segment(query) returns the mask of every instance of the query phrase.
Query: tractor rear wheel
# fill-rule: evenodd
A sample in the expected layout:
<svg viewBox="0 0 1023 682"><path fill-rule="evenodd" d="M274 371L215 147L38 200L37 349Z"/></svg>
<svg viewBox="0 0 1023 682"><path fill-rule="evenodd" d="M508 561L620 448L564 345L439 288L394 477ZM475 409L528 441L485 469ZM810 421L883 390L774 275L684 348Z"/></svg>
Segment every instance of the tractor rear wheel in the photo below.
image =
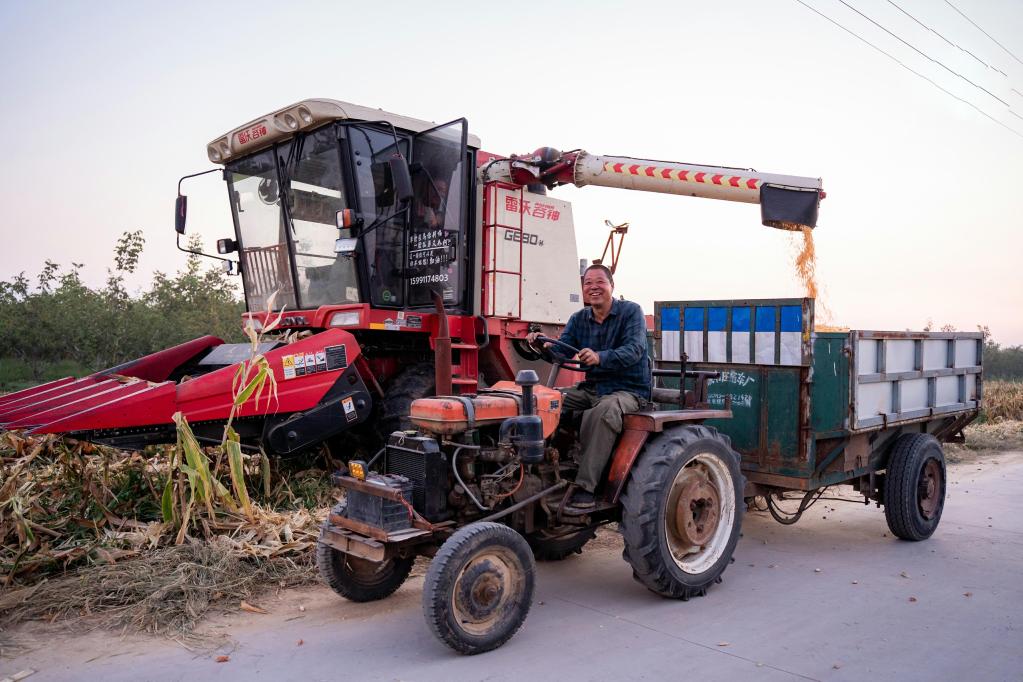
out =
<svg viewBox="0 0 1023 682"><path fill-rule="evenodd" d="M884 485L884 507L887 524L894 535L904 540L919 541L930 537L936 529L941 517L946 491L946 469L943 451L937 439L928 434L916 433L901 436L896 442L889 459Z"/></svg>
<svg viewBox="0 0 1023 682"><path fill-rule="evenodd" d="M507 526L490 522L476 522L459 529L445 542L432 560L424 581L423 608L427 624L438 638L458 653L469 655L485 652L499 647L512 637L525 620L532 602L535 566L528 544L519 534Z"/></svg>
<svg viewBox="0 0 1023 682"><path fill-rule="evenodd" d="M592 528L583 529L570 533L571 527L561 527L548 530L540 530L526 537L527 541L533 551L535 559L539 561L560 561L574 554L581 553L583 546L595 537L596 530Z"/></svg>
<svg viewBox="0 0 1023 682"><path fill-rule="evenodd" d="M633 468L623 498L622 532L625 545L623 556L633 567L634 577L652 591L666 597L686 600L694 596L702 596L710 585L717 582L730 561L740 533L745 480L741 473L739 456L731 448L729 439L710 427L700 425L675 428L648 442Z"/></svg>
<svg viewBox="0 0 1023 682"><path fill-rule="evenodd" d="M318 568L322 578L337 594L351 601L358 602L368 602L385 598L398 589L408 577L414 562L414 557L403 558L395 557L383 562L374 562L344 553L324 543L321 538L316 547L316 559ZM346 502L341 502L332 509L332 514L343 515L346 508ZM329 517L321 528L321 537L329 525Z"/></svg>

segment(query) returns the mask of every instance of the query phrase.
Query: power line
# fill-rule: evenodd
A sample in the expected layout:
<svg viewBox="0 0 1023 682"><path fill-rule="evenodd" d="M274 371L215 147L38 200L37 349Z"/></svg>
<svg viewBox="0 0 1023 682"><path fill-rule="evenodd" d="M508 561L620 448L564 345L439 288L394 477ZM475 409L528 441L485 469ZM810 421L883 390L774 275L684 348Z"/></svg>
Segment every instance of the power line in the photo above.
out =
<svg viewBox="0 0 1023 682"><path fill-rule="evenodd" d="M869 21L873 24L915 51L922 56L940 66L949 72L967 82L986 93L1006 106L1010 106L1009 104L990 91L974 82L968 78L951 69L941 62L929 56L896 34L862 12L854 7L845 0L838 0L839 2Z"/></svg>
<svg viewBox="0 0 1023 682"><path fill-rule="evenodd" d="M986 67L995 71L1007 77L1005 72L990 64L984 61L972 52L951 41L938 31L920 21L915 16L904 9L892 0L887 1L923 28L937 35L948 44L964 52L970 56L975 60Z"/></svg>
<svg viewBox="0 0 1023 682"><path fill-rule="evenodd" d="M944 1L971 24L983 33L1017 61L1021 64L1023 64L1023 60L1022 60L972 20L948 0Z"/></svg>
<svg viewBox="0 0 1023 682"><path fill-rule="evenodd" d="M891 54L856 33L850 29L801 0L794 0L830 22L894 61L907 70L930 83L943 92L955 99L969 106L987 118L1021 138L1023 138L1023 134L993 117L969 101L958 96L946 89L930 78L916 71Z"/></svg>

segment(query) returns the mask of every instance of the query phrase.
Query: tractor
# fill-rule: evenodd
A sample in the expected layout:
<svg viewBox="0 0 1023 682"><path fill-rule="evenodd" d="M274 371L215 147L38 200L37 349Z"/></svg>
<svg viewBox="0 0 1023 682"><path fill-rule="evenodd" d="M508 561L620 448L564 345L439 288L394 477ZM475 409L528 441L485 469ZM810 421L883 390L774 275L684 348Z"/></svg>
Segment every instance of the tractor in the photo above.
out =
<svg viewBox="0 0 1023 682"><path fill-rule="evenodd" d="M728 566L740 532L745 486L739 457L726 437L701 422L731 417L730 404L714 410L706 402L707 381L720 375L716 372L653 370L655 375L691 380L692 390L654 388L653 401L675 408L628 413L595 507L582 515L565 511L579 454L577 428L568 412L562 420L562 392L555 388L560 370L585 372L588 368L571 359L579 350L542 335L539 340L555 347L545 355L554 366L543 385L533 369L520 370L514 382L503 381L470 395L428 397L412 402L409 418L415 429L394 432L379 455L369 461L353 460L333 480L345 494L323 524L316 551L319 570L326 583L341 596L359 602L383 599L404 583L417 556L432 557L423 590L423 608L428 626L438 638L460 654L476 654L499 647L515 634L529 612L534 588L534 559L559 560L580 551L602 525L619 523L625 545L624 556L637 580L658 595L684 600L705 594Z"/></svg>

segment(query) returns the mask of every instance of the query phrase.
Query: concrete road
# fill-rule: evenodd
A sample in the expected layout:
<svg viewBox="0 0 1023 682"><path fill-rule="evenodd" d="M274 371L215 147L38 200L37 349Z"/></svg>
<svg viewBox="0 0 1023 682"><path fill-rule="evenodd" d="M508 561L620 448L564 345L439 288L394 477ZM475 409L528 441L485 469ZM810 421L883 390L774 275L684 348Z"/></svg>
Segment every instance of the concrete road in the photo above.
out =
<svg viewBox="0 0 1023 682"><path fill-rule="evenodd" d="M917 544L892 539L878 508L821 500L795 527L780 526L763 513L748 513L734 563L706 597L680 603L655 596L633 580L616 535L564 562L539 565L535 602L523 629L502 649L475 657L456 656L434 638L425 625L420 606L422 578L413 578L390 599L374 604L350 604L323 588L289 592L262 602L273 614L217 622L236 642L221 652L197 655L157 639L55 636L61 646L41 648L13 660L0 661L0 677L29 667L38 670L28 681L85 679L126 680L270 679L275 680L606 680L610 679L771 680L807 679L848 680L1022 680L1023 664L1023 452L952 468L944 518L934 538ZM230 655L229 662L215 663L216 654Z"/></svg>

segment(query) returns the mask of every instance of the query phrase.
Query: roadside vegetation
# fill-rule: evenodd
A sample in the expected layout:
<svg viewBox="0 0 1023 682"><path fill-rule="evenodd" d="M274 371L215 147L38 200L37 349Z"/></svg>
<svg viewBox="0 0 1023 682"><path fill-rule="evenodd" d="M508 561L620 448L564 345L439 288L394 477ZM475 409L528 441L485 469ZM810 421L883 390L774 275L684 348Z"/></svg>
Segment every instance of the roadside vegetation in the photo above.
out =
<svg viewBox="0 0 1023 682"><path fill-rule="evenodd" d="M79 376L109 367L206 334L219 336L227 341L242 341L243 337L239 321L243 309L234 280L217 268L204 269L201 256L190 255L183 270L171 275L156 271L148 290L129 292L124 277L136 270L144 244L141 232L125 232L114 247L114 262L102 287L92 289L81 280L82 263L73 263L68 267L49 261L33 279L24 273L0 284L0 392L7 392L70 375ZM193 240L189 248L197 249L201 244Z"/></svg>

